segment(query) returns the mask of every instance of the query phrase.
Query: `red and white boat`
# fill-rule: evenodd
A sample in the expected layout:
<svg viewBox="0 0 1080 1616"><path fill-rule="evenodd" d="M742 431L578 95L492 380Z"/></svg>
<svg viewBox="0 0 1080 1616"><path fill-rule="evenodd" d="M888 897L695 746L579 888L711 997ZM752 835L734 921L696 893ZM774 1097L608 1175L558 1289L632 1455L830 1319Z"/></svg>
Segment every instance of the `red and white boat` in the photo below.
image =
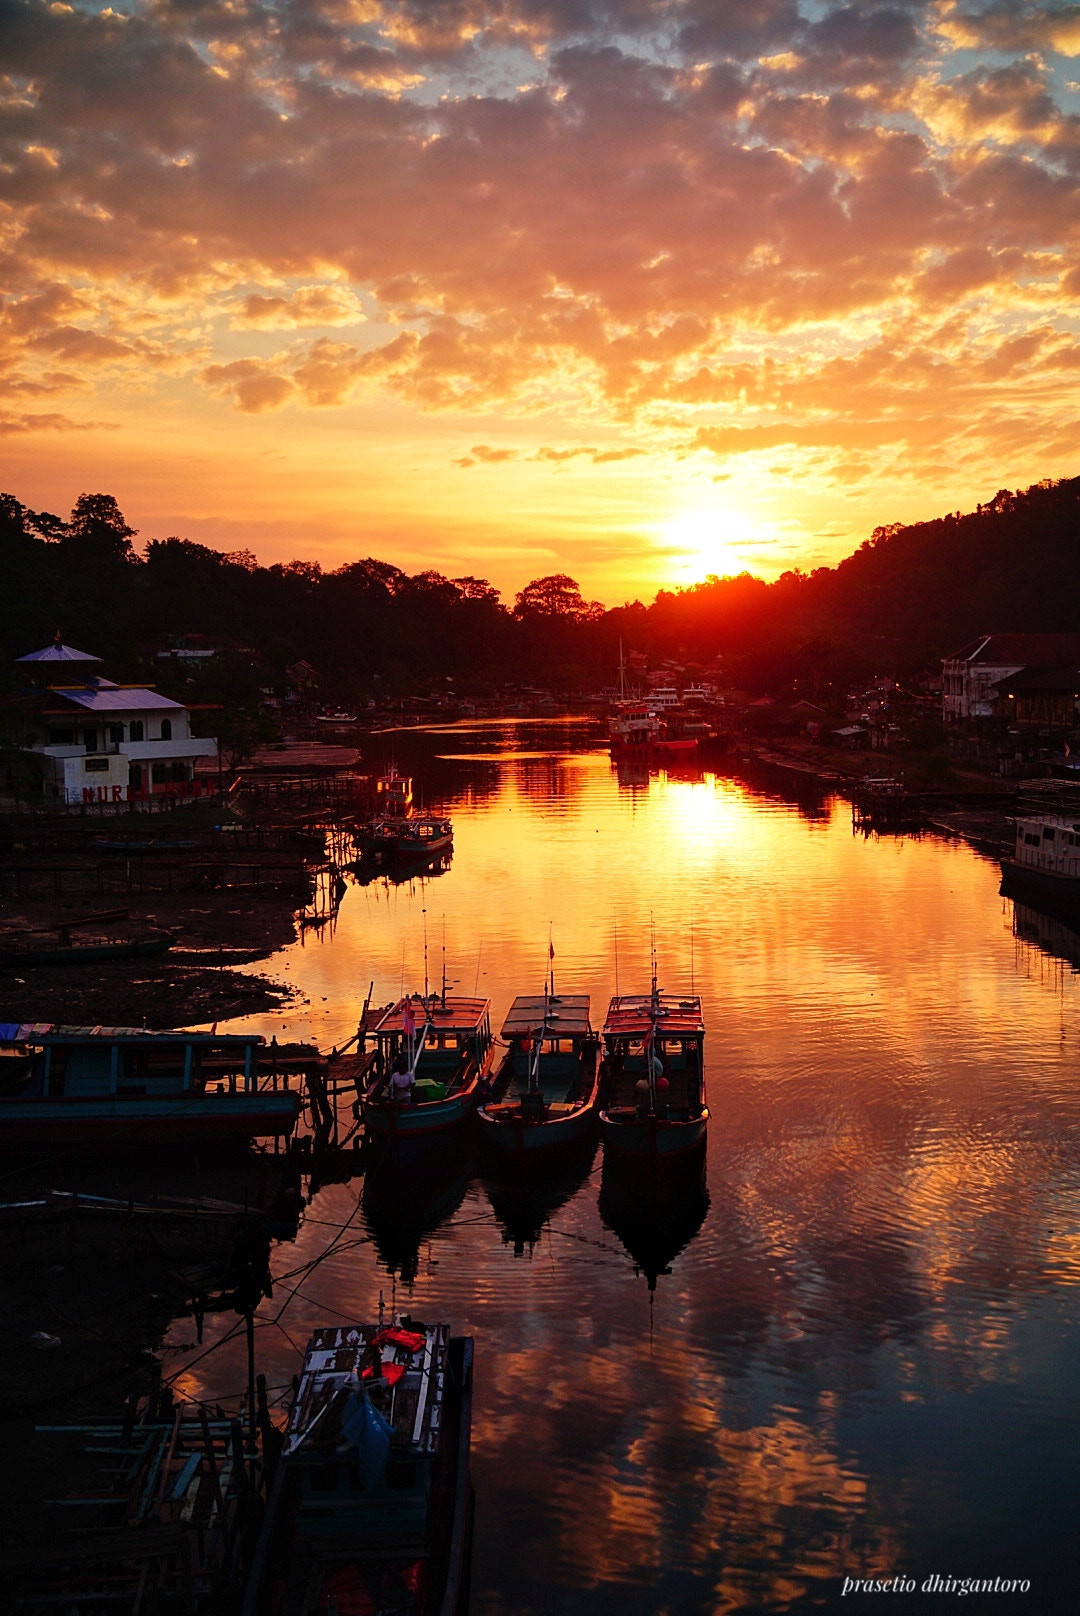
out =
<svg viewBox="0 0 1080 1616"><path fill-rule="evenodd" d="M657 987L654 967L651 992L646 994L612 997L603 1030L604 1057L603 1074L604 1105L599 1118L605 1152L631 1163L654 1167L685 1160L703 1145L708 1121L703 1062L704 1027L700 997L662 993Z"/></svg>

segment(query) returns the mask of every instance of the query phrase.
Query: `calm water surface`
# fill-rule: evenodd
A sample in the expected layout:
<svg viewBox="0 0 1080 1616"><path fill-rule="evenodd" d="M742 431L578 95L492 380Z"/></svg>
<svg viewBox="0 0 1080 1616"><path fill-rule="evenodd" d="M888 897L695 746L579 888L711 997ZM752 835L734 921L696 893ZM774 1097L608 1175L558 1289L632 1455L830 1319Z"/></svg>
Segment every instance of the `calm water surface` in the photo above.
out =
<svg viewBox="0 0 1080 1616"><path fill-rule="evenodd" d="M557 989L591 992L597 1023L612 991L647 991L654 930L661 987L703 995L710 1116L706 1178L662 1199L629 1194L603 1172L600 1153L539 1194L486 1179L465 1156L388 1193L358 1179L319 1191L296 1238L274 1252L275 1294L258 1311L258 1365L283 1392L314 1325L374 1315L379 1300L473 1333L478 1343L472 1463L477 1496L473 1616L695 1616L713 1612L952 1608L955 1593L841 1597L844 1577L1028 1577L1031 1594L968 1596L962 1610L1076 1610L1080 1432L1080 1016L1070 934L1000 899L998 867L958 842L853 836L847 804L791 798L708 772L619 776L585 727L517 723L376 736L369 755L414 774L419 794L455 817L453 864L434 880L349 886L335 927L278 955L271 970L299 986L304 1000L258 1030L344 1042L372 982L376 1004L424 987L426 930L428 980L490 995L496 1027L515 993L541 989L552 931ZM187 1394L230 1400L246 1380L241 1338L212 1347L236 1320L208 1321L203 1348L182 1320L167 1341L166 1366Z"/></svg>

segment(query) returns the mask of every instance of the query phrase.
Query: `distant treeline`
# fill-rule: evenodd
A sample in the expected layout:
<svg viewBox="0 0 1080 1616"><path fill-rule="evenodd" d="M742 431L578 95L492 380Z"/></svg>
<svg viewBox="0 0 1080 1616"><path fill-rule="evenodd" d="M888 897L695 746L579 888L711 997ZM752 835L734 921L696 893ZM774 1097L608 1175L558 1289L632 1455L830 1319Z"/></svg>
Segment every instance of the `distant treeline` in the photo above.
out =
<svg viewBox="0 0 1080 1616"><path fill-rule="evenodd" d="M227 638L260 653L259 681L283 682L286 669L303 659L317 671L322 700L449 691L487 695L509 684L584 690L613 681L620 642L651 657L705 665L722 656L728 681L754 691L825 685L879 671L911 676L983 631L1080 631L1080 477L997 494L988 504L923 523L881 527L838 567L787 573L770 585L747 574L703 583L609 610L584 600L575 581L561 574L532 581L508 608L486 580L427 571L411 576L383 560L361 559L329 572L309 560L263 566L248 552L225 553L176 537L149 541L141 558L131 546L135 536L111 495L82 495L66 521L1 494L0 678L14 688L13 659L48 642L59 628L67 642L102 656L112 677L134 677L147 650L170 636L196 633Z"/></svg>

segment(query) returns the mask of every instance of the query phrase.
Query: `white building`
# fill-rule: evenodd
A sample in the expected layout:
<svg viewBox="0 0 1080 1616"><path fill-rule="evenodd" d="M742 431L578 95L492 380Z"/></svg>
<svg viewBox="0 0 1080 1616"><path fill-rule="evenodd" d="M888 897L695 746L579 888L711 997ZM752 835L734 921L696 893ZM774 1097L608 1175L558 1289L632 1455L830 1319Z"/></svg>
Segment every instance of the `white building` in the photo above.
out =
<svg viewBox="0 0 1080 1616"><path fill-rule="evenodd" d="M135 802L155 796L190 796L199 793L193 770L198 759L217 757L217 740L191 737L189 709L145 686L122 686L91 671L101 659L62 644L59 635L51 646L18 659L41 698L37 714L38 736L29 750L42 759L45 799L88 806Z"/></svg>

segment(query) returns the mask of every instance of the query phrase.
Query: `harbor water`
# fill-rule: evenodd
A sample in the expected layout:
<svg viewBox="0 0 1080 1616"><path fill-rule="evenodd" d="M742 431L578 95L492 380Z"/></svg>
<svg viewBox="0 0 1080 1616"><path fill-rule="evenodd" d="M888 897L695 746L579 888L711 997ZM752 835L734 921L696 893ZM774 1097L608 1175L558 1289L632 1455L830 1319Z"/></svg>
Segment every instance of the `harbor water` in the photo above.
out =
<svg viewBox="0 0 1080 1616"><path fill-rule="evenodd" d="M1000 898L996 862L940 835L857 836L848 803L771 778L741 779L709 767L617 770L587 724L518 721L373 736L368 760L413 775L417 800L453 815L453 860L435 876L350 878L336 917L270 962L269 973L298 985L296 1004L274 1018L234 1026L341 1045L354 1033L362 1005L432 988L490 997L495 1030L516 994L541 991L552 948L556 992L590 992L597 1026L612 992L647 992L654 946L660 988L702 995L710 1118L705 1167L661 1191L621 1183L594 1149L550 1181L493 1176L464 1146L423 1167L326 1184L307 1205L297 1238L273 1250L274 1291L256 1311L257 1365L283 1403L310 1329L395 1309L475 1335L473 1616L671 1616L865 1609L1075 1610L1080 1485L1080 1017L1073 934ZM243 1321L227 1314L173 1325L163 1363L178 1393L232 1405L247 1380ZM964 1579L1000 1584L996 1593L963 1591ZM891 1582L889 1593L854 1589L865 1578Z"/></svg>

